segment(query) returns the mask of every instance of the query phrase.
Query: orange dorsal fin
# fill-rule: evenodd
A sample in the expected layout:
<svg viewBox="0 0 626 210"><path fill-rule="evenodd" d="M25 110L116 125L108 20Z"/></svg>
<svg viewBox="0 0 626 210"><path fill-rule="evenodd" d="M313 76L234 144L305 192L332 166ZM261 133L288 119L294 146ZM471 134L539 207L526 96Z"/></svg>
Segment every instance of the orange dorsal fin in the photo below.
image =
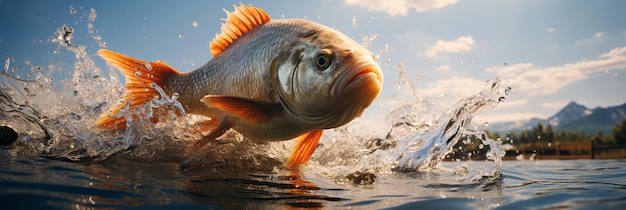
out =
<svg viewBox="0 0 626 210"><path fill-rule="evenodd" d="M287 162L287 167L291 168L296 167L307 162L310 158L315 150L322 135L323 130L315 130L310 132L309 132L298 137L297 140L292 149L292 153Z"/></svg>
<svg viewBox="0 0 626 210"><path fill-rule="evenodd" d="M273 117L281 111L282 107L280 104L269 103L246 98L230 96L206 95L200 101L209 107L218 109L234 116L242 119L247 122L252 123L260 123L268 120Z"/></svg>
<svg viewBox="0 0 626 210"><path fill-rule="evenodd" d="M126 78L126 90L121 102L113 106L109 111L102 113L100 117L96 120L96 125L105 128L113 128L120 129L126 127L126 119L122 117L112 117L116 114L129 103L130 107L140 106L150 101L156 95L161 95L151 86L154 84L161 86L166 79L178 74L179 72L161 61L151 62L145 61L104 49L98 50L98 55L104 59L109 64L121 71ZM156 121L156 117L151 120Z"/></svg>
<svg viewBox="0 0 626 210"><path fill-rule="evenodd" d="M236 11L232 12L224 10L227 14L226 22L221 26L221 33L216 35L216 36L210 44L210 48L213 58L219 54L242 35L250 31L257 26L265 23L271 20L271 19L267 13L261 9L253 6L254 5L247 6L240 2L240 6L234 5Z"/></svg>

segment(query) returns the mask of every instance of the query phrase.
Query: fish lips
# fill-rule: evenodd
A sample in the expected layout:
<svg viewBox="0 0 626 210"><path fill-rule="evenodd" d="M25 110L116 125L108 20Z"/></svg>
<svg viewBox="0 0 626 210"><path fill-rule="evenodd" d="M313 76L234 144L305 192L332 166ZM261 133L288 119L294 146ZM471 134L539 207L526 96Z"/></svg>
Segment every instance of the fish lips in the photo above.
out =
<svg viewBox="0 0 626 210"><path fill-rule="evenodd" d="M379 65L373 61L365 60L353 64L337 78L330 92L331 96L335 98L353 94L365 92L376 97L380 92L382 88L383 75Z"/></svg>

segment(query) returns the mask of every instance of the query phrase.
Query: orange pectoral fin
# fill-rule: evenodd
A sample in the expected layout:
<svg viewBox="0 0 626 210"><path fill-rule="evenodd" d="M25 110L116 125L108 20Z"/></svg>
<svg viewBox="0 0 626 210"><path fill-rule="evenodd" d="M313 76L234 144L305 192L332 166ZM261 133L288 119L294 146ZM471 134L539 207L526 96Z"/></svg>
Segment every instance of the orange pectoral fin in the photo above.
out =
<svg viewBox="0 0 626 210"><path fill-rule="evenodd" d="M278 104L264 102L246 98L227 96L209 95L205 95L200 101L207 105L209 107L218 109L231 114L232 115L245 120L250 123L258 123L263 122L268 120L277 114L283 108Z"/></svg>
<svg viewBox="0 0 626 210"><path fill-rule="evenodd" d="M287 167L292 168L305 163L309 160L315 150L322 135L323 130L314 130L298 137L297 141L294 145L292 153L287 162Z"/></svg>

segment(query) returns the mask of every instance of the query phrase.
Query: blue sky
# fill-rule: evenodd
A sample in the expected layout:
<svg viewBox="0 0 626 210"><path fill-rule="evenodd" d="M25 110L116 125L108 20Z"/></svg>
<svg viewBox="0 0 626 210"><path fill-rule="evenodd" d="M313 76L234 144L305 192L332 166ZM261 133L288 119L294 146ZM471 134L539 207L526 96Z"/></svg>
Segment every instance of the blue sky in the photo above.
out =
<svg viewBox="0 0 626 210"><path fill-rule="evenodd" d="M394 1L393 4L375 0L346 0L342 1L252 1L246 2L262 8L274 19L291 18L304 18L335 28L367 46L373 52L379 54L385 77L382 99L390 95L398 75L397 64L402 63L419 96L439 100L448 105L481 89L486 80L501 77L503 86L512 86L512 94L497 108L477 116L478 120L492 122L528 119L532 117L546 118L573 100L590 107L619 105L626 102L626 23L626 1L523 0L511 1L479 0L472 1L458 0L425 1L417 0ZM61 1L14 1L0 0L0 58L14 56L13 67L28 69L35 65L47 66L53 64L62 71L70 72L73 57L68 53L53 54L56 45L49 41L56 30L65 24L75 29L75 44L86 45L88 52L103 69L106 64L94 54L105 42L108 49L146 60L161 60L182 71L191 71L211 59L208 44L219 30L225 16L223 9L231 10L239 1ZM97 15L94 21L89 21L92 7ZM94 33L89 33L88 22L93 24ZM70 6L77 11L70 14Z"/></svg>

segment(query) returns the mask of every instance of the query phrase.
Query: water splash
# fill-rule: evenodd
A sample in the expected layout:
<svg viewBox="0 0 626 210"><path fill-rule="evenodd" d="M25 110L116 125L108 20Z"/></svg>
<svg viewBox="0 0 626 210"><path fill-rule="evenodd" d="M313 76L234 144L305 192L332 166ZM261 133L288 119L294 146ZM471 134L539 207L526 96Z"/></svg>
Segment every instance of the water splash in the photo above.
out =
<svg viewBox="0 0 626 210"><path fill-rule="evenodd" d="M447 110L438 99L425 99L417 95L413 86L404 73L404 66L400 63L397 67L400 72L393 95L389 98L385 98L383 106L391 109L384 117L388 131L379 137L362 131L371 130L372 126L381 127L380 121L371 124L359 119L345 127L336 129L331 132L326 132L324 139L313 156L311 161L305 168L306 172L326 177L335 177L336 181L342 183L353 183L357 184L368 183L370 178L398 173L440 170L439 164L461 138L472 136L476 137L482 141L484 145L489 146L489 159L494 161L495 169L490 172L483 171L472 173L468 164L463 165L453 171L459 181L465 180L469 176L473 178L466 182L474 183L486 181L490 183L500 179L501 158L504 154L500 139L492 140L482 131L469 129L474 116L485 110L495 108L501 101L500 81L498 78L486 82L482 90L476 94L462 99L453 106Z"/></svg>
<svg viewBox="0 0 626 210"><path fill-rule="evenodd" d="M32 70L27 74L35 74L35 80L20 79L8 72L10 65L10 57L5 63L4 70L0 78L0 125L9 127L18 133L18 139L15 143L2 150L2 154L10 156L41 154L46 156L77 161L82 160L101 160L119 152L136 147L135 154L154 153L155 148L150 148L151 145L162 145L168 142L158 142L149 141L165 133L170 133L171 141L176 141L177 130L170 126L160 126L148 120L155 111L163 111L171 116L165 120L179 121L172 119L179 115L184 116L184 110L174 97L169 97L158 87L154 87L161 95L145 105L132 109L123 109L119 114L127 116L128 129L122 132L101 130L95 127L95 120L100 113L120 98L124 88L119 84L119 78L112 68L107 75L100 69L88 55L85 45L73 44L74 29L65 24L52 35L51 42L57 44L55 52L66 50L72 53L75 59L71 77L58 82L52 77L54 69L43 71L39 69ZM91 9L89 13L88 30L100 47L104 43L96 33L93 23L96 17L95 9ZM144 118L132 118L130 113L145 113Z"/></svg>
<svg viewBox="0 0 626 210"><path fill-rule="evenodd" d="M499 89L500 80L496 78L491 82L487 83L487 87L478 94L471 96L461 100L451 108L453 114L438 127L421 135L417 135L400 141L398 143L401 149L396 153L399 161L397 169L403 171L426 170L435 167L443 157L453 149L452 146L456 144L463 135L481 135L486 139L482 142L486 145L492 145L492 141L488 139L483 131L471 131L468 128L474 115L479 113L487 109L493 108L500 102ZM493 151L501 148L496 148L491 147ZM422 138L426 141L422 144L421 142ZM498 159L503 156L497 156Z"/></svg>

